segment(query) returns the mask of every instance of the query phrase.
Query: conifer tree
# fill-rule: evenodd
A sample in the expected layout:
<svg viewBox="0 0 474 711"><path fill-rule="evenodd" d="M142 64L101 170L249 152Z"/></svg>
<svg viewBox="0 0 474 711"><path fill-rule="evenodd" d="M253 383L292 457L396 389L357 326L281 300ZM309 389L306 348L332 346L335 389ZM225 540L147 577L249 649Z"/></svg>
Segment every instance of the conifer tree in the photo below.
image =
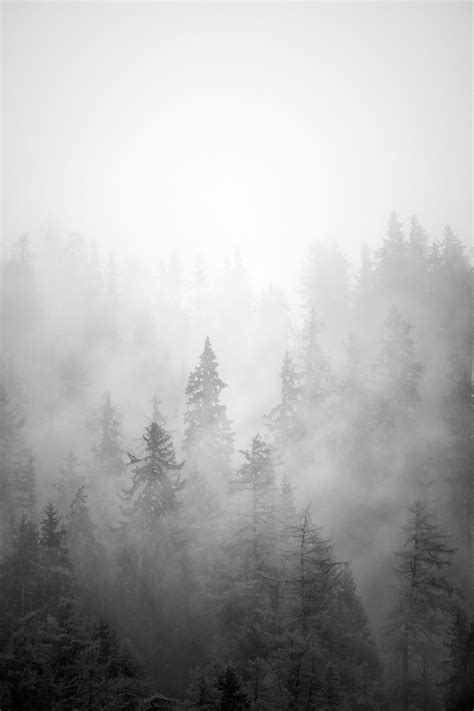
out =
<svg viewBox="0 0 474 711"><path fill-rule="evenodd" d="M83 485L77 491L72 503L67 518L67 530L66 541L76 580L82 592L95 587L104 573L105 552L103 548L98 542L95 535L95 526L91 521L87 504L87 497Z"/></svg>
<svg viewBox="0 0 474 711"><path fill-rule="evenodd" d="M37 606L41 587L41 565L38 528L24 514L16 526L14 524L11 549L0 566L0 596L4 613L4 624L9 627L19 619L35 610Z"/></svg>
<svg viewBox="0 0 474 711"><path fill-rule="evenodd" d="M456 606L453 612L450 633L450 639L447 645L449 650L449 656L447 664L448 674L444 685L446 689L445 702L447 711L471 711L474 704L474 622L470 623L463 608Z"/></svg>
<svg viewBox="0 0 474 711"><path fill-rule="evenodd" d="M93 448L94 458L106 475L118 477L122 475L124 470L124 464L122 458L122 453L119 442L120 430L120 420L117 414L117 409L112 405L110 390L105 393L105 400L102 414L100 422L100 442Z"/></svg>
<svg viewBox="0 0 474 711"><path fill-rule="evenodd" d="M335 560L330 542L322 537L321 530L312 523L309 507L306 507L289 531L291 545L289 561L285 569L285 577L280 606L281 630L279 641L272 654L272 667L280 677L294 708L309 706L314 702L322 703L324 697L320 679L331 657L329 641L335 621L332 612L332 601L335 594L338 577L339 564Z"/></svg>
<svg viewBox="0 0 474 711"><path fill-rule="evenodd" d="M237 534L242 543L242 549L248 557L247 562L256 568L269 561L274 543L274 522L276 517L277 503L277 493L272 450L265 443L262 437L258 434L252 438L251 448L242 452L244 462L237 472L232 488L240 496L241 502Z"/></svg>
<svg viewBox="0 0 474 711"><path fill-rule="evenodd" d="M302 435L302 427L298 415L298 411L299 388L298 384L299 378L288 352L286 352L280 374L281 380L281 396L280 403L272 409L266 418L266 423L271 435L275 447L281 451L285 449L286 445L297 440Z"/></svg>
<svg viewBox="0 0 474 711"><path fill-rule="evenodd" d="M11 516L15 516L14 501L16 485L16 479L25 463L26 449L23 431L24 425L24 420L20 415L17 409L10 402L9 396L4 386L0 384L0 522L0 526L6 524ZM34 493L33 487L30 487L30 492ZM34 484L33 477L30 484Z"/></svg>
<svg viewBox="0 0 474 711"><path fill-rule="evenodd" d="M408 247L402 224L400 221L396 212L392 212L389 218L386 236L381 247L378 251L377 256L377 271L381 280L384 288L392 298L399 293L403 292L407 274L407 259Z"/></svg>
<svg viewBox="0 0 474 711"><path fill-rule="evenodd" d="M196 465L204 475L209 472L211 479L228 477L230 470L231 458L233 451L233 434L230 429L230 422L227 417L225 405L220 404L220 395L226 385L220 378L218 374L218 364L209 339L206 338L204 349L200 357L198 366L190 374L186 390L187 404L184 420L186 427L183 447L187 455L188 461Z"/></svg>
<svg viewBox="0 0 474 711"><path fill-rule="evenodd" d="M382 350L377 363L377 367L382 376L383 395L381 417L386 428L402 427L412 423L413 410L420 398L419 393L419 383L422 372L422 365L416 360L414 342L411 336L412 325L402 317L396 308L392 308L386 322L386 336L383 340Z"/></svg>
<svg viewBox="0 0 474 711"><path fill-rule="evenodd" d="M220 675L217 682L217 686L220 692L220 702L218 707L219 711L242 711L248 707L248 702L245 694L243 690L241 681L234 668L229 663L222 675Z"/></svg>
<svg viewBox="0 0 474 711"><path fill-rule="evenodd" d="M18 463L15 469L12 488L12 506L16 516L24 514L31 518L34 514L36 502L36 473L34 463L34 457L30 448L25 453L22 463Z"/></svg>
<svg viewBox="0 0 474 711"><path fill-rule="evenodd" d="M81 466L81 462L78 457L71 448L65 457L63 466L58 468L60 475L58 479L53 485L58 493L57 504L58 509L62 514L67 511L78 489L84 485L84 476L80 474L78 470Z"/></svg>
<svg viewBox="0 0 474 711"><path fill-rule="evenodd" d="M314 309L311 310L305 324L302 336L302 348L301 359L302 363L301 374L301 397L303 412L311 422L331 388L331 377L329 360L323 352L318 338L321 331L321 327L317 320Z"/></svg>
<svg viewBox="0 0 474 711"><path fill-rule="evenodd" d="M385 631L388 637L394 659L399 663L399 671L395 674L394 691L400 700L403 711L407 711L411 701L415 702L422 690L425 695L433 693L433 686L438 678L441 660L440 650L447 633L456 590L443 574L443 570L449 566L454 550L449 544L448 536L423 503L417 499L408 509L410 516L404 529L405 541L403 549L395 554L398 560L395 570L397 578L397 599L390 611Z"/></svg>
<svg viewBox="0 0 474 711"><path fill-rule="evenodd" d="M156 422L152 422L145 430L143 437L145 448L144 457L139 457L129 453L129 463L132 468L132 479L131 486L124 491L124 499L127 503L128 507L125 512L129 524L137 531L145 535L156 529L161 517L177 510L179 503L176 493L184 486L179 480L179 473L184 463L177 463L173 442L170 434L161 428Z"/></svg>
<svg viewBox="0 0 474 711"><path fill-rule="evenodd" d="M66 546L66 530L60 523L56 508L50 500L44 509L44 515L40 524L40 536L39 540L41 555L42 581L41 579L42 598L48 609L54 610L62 599L70 598L72 594L72 566Z"/></svg>

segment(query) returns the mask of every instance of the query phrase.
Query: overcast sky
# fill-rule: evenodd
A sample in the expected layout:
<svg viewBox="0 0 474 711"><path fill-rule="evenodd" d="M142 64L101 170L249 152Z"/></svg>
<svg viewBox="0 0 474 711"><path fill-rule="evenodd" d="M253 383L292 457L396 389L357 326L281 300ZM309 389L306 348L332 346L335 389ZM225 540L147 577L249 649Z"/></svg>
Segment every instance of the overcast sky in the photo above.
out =
<svg viewBox="0 0 474 711"><path fill-rule="evenodd" d="M415 211L431 233L437 237L447 221L468 242L471 230L472 179L471 70L472 28L470 3L154 3L3 3L2 122L3 236L8 241L26 231L35 232L48 215L58 218L67 229L84 231L106 250L112 245L120 253L137 252L149 260L174 248L181 254L208 253L215 264L237 246L259 285L272 280L287 285L293 280L312 240L335 237L350 258L357 256L362 238L375 245L393 208L406 220Z"/></svg>

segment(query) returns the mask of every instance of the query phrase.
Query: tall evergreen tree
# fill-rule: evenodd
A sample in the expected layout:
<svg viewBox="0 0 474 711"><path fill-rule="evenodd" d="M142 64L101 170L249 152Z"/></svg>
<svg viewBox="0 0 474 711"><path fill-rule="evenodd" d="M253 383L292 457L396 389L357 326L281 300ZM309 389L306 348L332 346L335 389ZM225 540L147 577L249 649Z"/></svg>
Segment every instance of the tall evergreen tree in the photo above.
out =
<svg viewBox="0 0 474 711"><path fill-rule="evenodd" d="M444 684L446 689L445 700L447 711L471 711L474 703L474 622L469 623L468 617L462 607L456 606L453 612L450 634L450 639L447 645L449 650L449 656L447 664L447 678Z"/></svg>
<svg viewBox="0 0 474 711"><path fill-rule="evenodd" d="M301 364L301 400L303 413L311 420L319 409L322 403L329 393L331 385L331 376L329 360L322 350L319 340L319 335L321 331L321 326L317 319L315 311L311 309L305 323L302 335Z"/></svg>
<svg viewBox="0 0 474 711"><path fill-rule="evenodd" d="M71 448L65 457L63 466L58 468L60 475L54 486L58 494L57 501L57 507L61 514L65 514L79 488L84 485L84 476L80 474L78 470L81 466L81 462L73 450Z"/></svg>
<svg viewBox="0 0 474 711"><path fill-rule="evenodd" d="M289 444L297 440L302 435L302 427L299 420L298 411L299 388L298 383L299 380L297 372L287 351L286 352L280 374L281 380L281 396L280 403L272 409L266 419L267 426L271 434L272 440L276 448L281 451Z"/></svg>
<svg viewBox="0 0 474 711"><path fill-rule="evenodd" d="M40 524L40 536L39 540L41 555L42 578L41 583L41 598L49 610L55 610L61 601L72 597L72 566L66 544L66 528L60 524L60 520L55 507L50 500L44 509L44 514Z"/></svg>
<svg viewBox="0 0 474 711"><path fill-rule="evenodd" d="M422 502L417 500L408 508L410 516L404 529L405 541L403 549L395 554L398 560L395 570L397 578L397 599L390 611L385 631L388 637L393 657L399 667L394 676L392 693L399 697L403 711L407 711L411 702L425 703L428 697L433 709L442 707L434 685L439 678L442 659L442 643L446 640L450 617L456 591L442 571L450 565L454 549L450 546L447 534Z"/></svg>
<svg viewBox="0 0 474 711"><path fill-rule="evenodd" d="M125 511L128 523L138 533L145 536L153 532L162 517L169 513L177 510L179 504L177 494L183 485L179 480L179 473L184 463L177 463L172 437L154 421L145 430L143 437L145 448L144 456L140 457L129 453L129 463L132 468L132 477L131 486L124 491L124 498L128 505Z"/></svg>
<svg viewBox="0 0 474 711"><path fill-rule="evenodd" d="M258 434L252 438L251 448L242 452L244 462L237 472L232 488L239 495L240 503L238 529L237 537L241 540L241 546L248 563L256 568L269 561L274 543L274 526L272 522L276 519L277 501L277 493L272 451L265 443L262 437Z"/></svg>
<svg viewBox="0 0 474 711"><path fill-rule="evenodd" d="M87 504L87 496L82 485L77 491L71 504L67 518L67 530L66 541L77 584L83 594L97 587L104 573L105 551L96 539L95 526L91 521Z"/></svg>
<svg viewBox="0 0 474 711"><path fill-rule="evenodd" d="M414 342L411 336L412 325L402 317L396 308L392 308L386 322L386 336L383 340L383 346L377 364L377 368L382 378L382 410L380 414L384 425L389 429L408 426L412 424L413 410L420 398L419 391L419 384L422 372L422 365L416 360Z"/></svg>
<svg viewBox="0 0 474 711"><path fill-rule="evenodd" d="M204 349L200 357L198 366L190 374L186 390L187 408L184 417L185 427L185 437L183 447L190 462L196 464L203 474L209 473L211 479L227 478L230 472L231 458L233 451L233 434L230 429L230 422L227 417L226 406L220 403L220 395L226 385L220 378L218 374L218 364L209 339L206 338Z"/></svg>
<svg viewBox="0 0 474 711"><path fill-rule="evenodd" d="M3 640L5 634L17 620L34 611L38 605L41 587L42 571L39 542L39 533L36 525L23 514L18 524L14 525L11 547L0 567L0 596L4 613L3 622L1 626Z"/></svg>
<svg viewBox="0 0 474 711"><path fill-rule="evenodd" d="M100 424L100 441L93 449L95 459L101 467L106 475L119 477L123 474L124 466L119 440L120 434L120 420L117 413L117 410L112 404L110 391L106 391L105 398Z"/></svg>

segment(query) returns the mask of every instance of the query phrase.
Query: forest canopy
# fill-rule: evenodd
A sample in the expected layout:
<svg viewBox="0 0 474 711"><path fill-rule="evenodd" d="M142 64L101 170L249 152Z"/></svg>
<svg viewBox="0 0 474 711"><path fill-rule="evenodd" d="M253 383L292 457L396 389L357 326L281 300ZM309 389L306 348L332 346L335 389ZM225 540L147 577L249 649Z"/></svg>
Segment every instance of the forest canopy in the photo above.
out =
<svg viewBox="0 0 474 711"><path fill-rule="evenodd" d="M214 281L201 263L188 274L176 256L152 267L153 281L143 280L138 267L100 255L88 237L48 225L39 238L20 237L2 261L0 419L0 703L1 709L223 709L285 710L468 709L473 708L474 496L472 385L472 263L464 244L449 226L433 240L414 216L404 224L394 212L376 249L363 248L360 266L352 267L335 242L315 242L303 266L298 300L276 286L255 292L238 253Z"/></svg>

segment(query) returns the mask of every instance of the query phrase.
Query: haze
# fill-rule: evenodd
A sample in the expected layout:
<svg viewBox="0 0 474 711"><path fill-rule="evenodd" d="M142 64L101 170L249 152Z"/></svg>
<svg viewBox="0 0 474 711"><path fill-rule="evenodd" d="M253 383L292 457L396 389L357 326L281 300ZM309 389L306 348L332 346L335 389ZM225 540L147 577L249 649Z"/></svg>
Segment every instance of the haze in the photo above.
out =
<svg viewBox="0 0 474 711"><path fill-rule="evenodd" d="M405 217L415 212L432 235L448 222L468 242L471 232L471 3L24 3L8 2L3 4L3 234L8 243L20 233L37 231L49 216L97 241L99 248L142 257L144 262L174 250L188 259L201 251L215 268L238 247L258 287L273 281L293 288L309 244L316 239L335 239L352 260L358 259L361 240L373 246L384 232L387 216L393 208Z"/></svg>

